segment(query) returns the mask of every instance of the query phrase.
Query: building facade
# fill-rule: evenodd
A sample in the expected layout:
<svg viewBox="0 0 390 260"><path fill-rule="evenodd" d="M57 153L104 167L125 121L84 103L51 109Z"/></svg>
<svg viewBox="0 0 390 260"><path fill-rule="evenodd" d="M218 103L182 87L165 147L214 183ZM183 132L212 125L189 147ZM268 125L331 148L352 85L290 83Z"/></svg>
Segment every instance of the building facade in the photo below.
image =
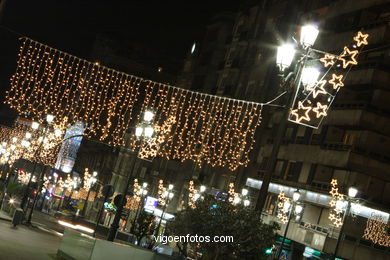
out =
<svg viewBox="0 0 390 260"><path fill-rule="evenodd" d="M270 189L281 186L291 190L300 189L304 194L304 212L301 218L291 224L287 236L292 242L289 248L289 259L302 259L305 252L312 249L321 252L324 259L334 252L336 241L340 234L340 228L333 225L329 218L329 204L311 200L309 194L315 194L319 196L329 196L330 182L333 178L338 180L341 191L346 195L348 187L355 186L359 191L358 196L364 205L370 208L367 214L361 214L354 217L347 217L338 254L342 259L386 259L389 255L389 249L362 238L367 220L376 208L388 218L389 208L390 168L389 149L386 144L389 140L389 106L390 96L388 85L390 78L388 51L389 37L389 1L376 1L361 0L357 1L263 1L259 4L248 1L234 17L234 24L227 22L219 26L221 32L212 35L227 35L224 47L216 45L215 49L220 55L211 56L209 64L200 63L201 58L209 54L212 47L206 37L213 31L211 26L197 54L189 58L193 65L193 81L186 84L188 88L220 95L259 102L266 102L279 94L277 70L275 65L276 47L287 40L289 36L296 36L300 26L308 22L315 22L319 24L320 34L314 47L332 53L339 53L360 29L369 34L369 47L358 57L359 64L350 71L344 84L329 112L329 116L317 130L292 123L289 124L280 148L264 212L264 221L277 221L277 202L278 190ZM237 187L249 186L255 203L259 186L269 159L275 136L282 114L277 108L264 109L262 126L259 130L255 149L252 153L252 162L248 167L232 173L224 170L205 167L203 171L205 184L217 188L226 188L229 182L234 181ZM214 64L220 64L217 70L211 70L200 80L197 76L204 66L208 68ZM285 225L281 224L280 235L284 233ZM223 28L231 28L230 36ZM187 70L184 75L188 78L191 73ZM286 101L281 99L279 105Z"/></svg>

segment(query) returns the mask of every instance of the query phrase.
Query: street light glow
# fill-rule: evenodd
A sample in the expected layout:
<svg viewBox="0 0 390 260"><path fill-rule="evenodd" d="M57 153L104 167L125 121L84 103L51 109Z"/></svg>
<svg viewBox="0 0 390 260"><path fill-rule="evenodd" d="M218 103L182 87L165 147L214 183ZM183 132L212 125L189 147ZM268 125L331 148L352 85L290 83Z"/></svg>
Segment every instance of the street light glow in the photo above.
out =
<svg viewBox="0 0 390 260"><path fill-rule="evenodd" d="M51 114L47 114L46 119L46 120L49 124L54 120L54 116Z"/></svg>
<svg viewBox="0 0 390 260"><path fill-rule="evenodd" d="M34 121L33 123L32 121L31 127L33 127L31 128L35 130L39 128L39 123Z"/></svg>
<svg viewBox="0 0 390 260"><path fill-rule="evenodd" d="M355 198L358 192L358 190L354 187L350 187L348 191L348 196L352 198Z"/></svg>
<svg viewBox="0 0 390 260"><path fill-rule="evenodd" d="M154 115L155 114L151 111L147 110L144 112L144 121L149 122L153 119Z"/></svg>
<svg viewBox="0 0 390 260"><path fill-rule="evenodd" d="M309 25L302 26L301 31L300 38L300 42L304 47L308 47L314 45L315 42L319 32L318 28L316 26L312 25L309 24Z"/></svg>
<svg viewBox="0 0 390 260"><path fill-rule="evenodd" d="M153 136L154 130L154 128L150 126L148 126L144 128L144 131L145 137L149 138Z"/></svg>
<svg viewBox="0 0 390 260"><path fill-rule="evenodd" d="M302 69L302 73L301 80L302 84L304 85L306 89L311 90L316 83L320 74L320 70L318 68L314 67L305 67Z"/></svg>
<svg viewBox="0 0 390 260"><path fill-rule="evenodd" d="M55 128L54 133L56 137L60 137L62 135L62 131L60 129L56 129Z"/></svg>
<svg viewBox="0 0 390 260"><path fill-rule="evenodd" d="M296 190L293 194L293 199L294 201L298 201L300 199L301 193L300 194L299 190Z"/></svg>
<svg viewBox="0 0 390 260"><path fill-rule="evenodd" d="M295 212L296 214L300 214L302 212L303 208L301 205L296 205L295 210Z"/></svg>
<svg viewBox="0 0 390 260"><path fill-rule="evenodd" d="M30 132L26 132L25 137L26 139L30 139L31 137L32 136Z"/></svg>
<svg viewBox="0 0 390 260"><path fill-rule="evenodd" d="M138 138L139 137L142 135L143 131L143 127L139 126L137 127L136 128L135 134Z"/></svg>
<svg viewBox="0 0 390 260"><path fill-rule="evenodd" d="M206 186L202 185L200 187L200 191L201 193L205 191L206 190Z"/></svg>
<svg viewBox="0 0 390 260"><path fill-rule="evenodd" d="M281 71L283 71L288 67L290 66L294 57L296 51L293 45L291 44L285 44L283 45L278 47L277 52L277 56L276 63L280 68Z"/></svg>
<svg viewBox="0 0 390 260"><path fill-rule="evenodd" d="M242 195L245 196L248 194L248 190L244 188L242 190Z"/></svg>

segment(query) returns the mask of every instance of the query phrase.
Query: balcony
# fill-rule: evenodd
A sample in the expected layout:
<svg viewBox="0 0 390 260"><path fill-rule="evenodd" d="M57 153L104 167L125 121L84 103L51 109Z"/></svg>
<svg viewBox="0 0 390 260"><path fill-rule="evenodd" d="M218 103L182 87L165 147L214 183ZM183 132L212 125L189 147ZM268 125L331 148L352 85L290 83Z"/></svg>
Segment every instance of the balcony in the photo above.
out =
<svg viewBox="0 0 390 260"><path fill-rule="evenodd" d="M279 149L278 159L285 160L311 163L316 164L320 164L333 167L344 168L366 173L384 180L390 180L390 158L383 155L357 149L352 150L351 146L338 143L328 143L320 145L315 145L291 144L283 145ZM262 151L262 156L268 157L271 151L272 145L265 145Z"/></svg>
<svg viewBox="0 0 390 260"><path fill-rule="evenodd" d="M354 127L362 129L370 130L376 132L386 135L390 134L390 118L386 116L382 115L356 107L357 105L355 104L356 109L351 109L350 103L342 103L338 104L335 104L334 108L339 108L338 110L334 109L328 116L324 124L328 125L332 125L350 127Z"/></svg>

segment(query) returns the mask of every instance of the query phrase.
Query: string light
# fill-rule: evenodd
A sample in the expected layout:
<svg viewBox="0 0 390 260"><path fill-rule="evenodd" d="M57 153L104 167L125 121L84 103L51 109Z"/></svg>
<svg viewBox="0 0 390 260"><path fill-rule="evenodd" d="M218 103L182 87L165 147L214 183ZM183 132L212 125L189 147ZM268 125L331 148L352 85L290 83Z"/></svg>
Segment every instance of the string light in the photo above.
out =
<svg viewBox="0 0 390 260"><path fill-rule="evenodd" d="M100 65L86 61L27 38L22 38L19 51L16 71L11 80L11 87L7 94L6 103L21 114L43 124L42 115L50 113L55 116L54 124L64 126L60 129L65 129L78 122L82 122L86 125L85 136L116 146L128 145L133 150L141 147L141 157L148 158L159 156L169 159L192 160L201 167L204 161L214 167L226 167L233 172L240 166L246 166L249 161L249 153L253 148L255 132L261 121L262 104L247 102L195 92L125 74ZM125 138L129 128L137 124L142 113L147 110L155 111L154 127L159 130L156 136L143 144L133 136ZM44 159L44 153L39 156Z"/></svg>
<svg viewBox="0 0 390 260"><path fill-rule="evenodd" d="M309 112L310 112L312 108L309 106L305 107L302 102L303 101L299 101L298 104L298 108L291 111L291 115L295 116L297 122L301 122L303 120L310 121L310 119ZM305 111L303 115L299 112L303 110L304 111Z"/></svg>
<svg viewBox="0 0 390 260"><path fill-rule="evenodd" d="M355 37L352 39L357 42L357 46L360 47L363 45L368 45L368 43L367 39L369 36L369 34L363 34L360 30Z"/></svg>
<svg viewBox="0 0 390 260"><path fill-rule="evenodd" d="M228 200L230 203L234 203L234 200L236 193L235 194L234 183L232 182L230 183L229 184L229 188L228 193L229 197Z"/></svg>
<svg viewBox="0 0 390 260"><path fill-rule="evenodd" d="M319 60L324 63L324 67L333 66L335 64L336 56L331 54L325 54L325 56Z"/></svg>
<svg viewBox="0 0 390 260"><path fill-rule="evenodd" d="M326 112L328 107L327 105L323 105L319 102L317 102L317 106L312 109L316 114L316 117L319 118L322 116L327 116L327 112Z"/></svg>
<svg viewBox="0 0 390 260"><path fill-rule="evenodd" d="M357 65L357 62L356 57L358 54L358 50L352 50L352 51L346 46L345 46L343 51L339 58L343 63L343 67L344 69L348 67L348 65ZM346 59L347 58L349 59Z"/></svg>
<svg viewBox="0 0 390 260"><path fill-rule="evenodd" d="M332 179L331 183L331 189L329 193L331 194L332 198L329 203L330 207L329 219L336 227L340 227L343 223L343 217L342 208L338 205L343 205L345 201L345 197L343 194L339 193L337 179Z"/></svg>
<svg viewBox="0 0 390 260"><path fill-rule="evenodd" d="M320 94L327 94L327 92L324 87L327 83L327 81L326 80L322 80L318 82L317 82L316 86L313 90L312 92L313 98L315 98Z"/></svg>
<svg viewBox="0 0 390 260"><path fill-rule="evenodd" d="M328 68L319 81L312 87L308 89L300 84L298 90L295 95L294 102L288 120L292 122L315 128L318 128L322 121L327 115L327 111L333 102L338 92L344 85L344 81L349 69L353 66L358 64L357 58L363 47L368 44L367 38L370 36L359 31L353 38L354 44L343 47L343 51L338 55L327 53L325 53L323 57L319 59L325 68ZM356 46L361 48L357 51ZM313 107L312 104L318 105ZM329 84L329 88L325 87Z"/></svg>
<svg viewBox="0 0 390 260"><path fill-rule="evenodd" d="M387 225L384 220L382 216L376 215L373 212L371 216L367 221L366 226L362 238L372 241L373 243L381 246L388 247L390 246L390 235L386 234Z"/></svg>
<svg viewBox="0 0 390 260"><path fill-rule="evenodd" d="M278 202L277 206L278 210L277 217L283 224L286 224L288 221L288 216L289 208L291 208L287 205L291 205L290 198L286 197L283 189L280 189L280 191L278 195Z"/></svg>

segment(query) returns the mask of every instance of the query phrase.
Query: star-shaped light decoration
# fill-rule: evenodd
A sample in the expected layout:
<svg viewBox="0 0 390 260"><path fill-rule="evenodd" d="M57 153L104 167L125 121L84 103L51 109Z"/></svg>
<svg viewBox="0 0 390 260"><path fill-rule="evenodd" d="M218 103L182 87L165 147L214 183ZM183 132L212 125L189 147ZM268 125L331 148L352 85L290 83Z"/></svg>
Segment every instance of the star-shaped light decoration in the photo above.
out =
<svg viewBox="0 0 390 260"><path fill-rule="evenodd" d="M337 180L338 179L332 179L331 184L333 186L338 185Z"/></svg>
<svg viewBox="0 0 390 260"><path fill-rule="evenodd" d="M336 227L340 227L342 224L342 219L343 218L340 217L336 218L334 224Z"/></svg>
<svg viewBox="0 0 390 260"><path fill-rule="evenodd" d="M313 107L307 106L309 107L305 107L302 102L303 101L299 101L298 104L298 108L291 111L291 115L295 116L296 120L294 121L299 122L303 121L301 120L310 121L309 111L310 112L312 108ZM300 110L305 110L304 115L300 115L299 111L302 111Z"/></svg>
<svg viewBox="0 0 390 260"><path fill-rule="evenodd" d="M313 98L315 98L320 94L327 94L327 92L324 87L327 82L326 80L320 80L322 81L318 81L315 88L314 88L312 92Z"/></svg>
<svg viewBox="0 0 390 260"><path fill-rule="evenodd" d="M338 188L336 187L332 187L330 192L329 192L332 196L336 196L340 193L338 193Z"/></svg>
<svg viewBox="0 0 390 260"><path fill-rule="evenodd" d="M324 67L326 67L334 65L336 58L336 56L331 54L324 54L326 55L319 60L324 63Z"/></svg>
<svg viewBox="0 0 390 260"><path fill-rule="evenodd" d="M343 81L342 83L343 75L340 75L332 74L332 79L328 81L329 83L333 85L333 89L337 89L339 87L343 87L344 85Z"/></svg>
<svg viewBox="0 0 390 260"><path fill-rule="evenodd" d="M368 45L368 43L367 39L369 36L369 34L363 34L360 30L355 37L352 39L357 42L357 46L360 47L362 45Z"/></svg>
<svg viewBox="0 0 390 260"><path fill-rule="evenodd" d="M339 58L343 63L343 67L344 69L348 67L349 64L354 65L358 64L357 63L356 56L358 54L358 50L352 50L352 51L346 46L345 46L343 51Z"/></svg>
<svg viewBox="0 0 390 260"><path fill-rule="evenodd" d="M326 112L328 108L328 105L323 105L319 102L317 102L317 106L312 109L316 114L316 117L319 118L322 116L327 116L327 112Z"/></svg>

